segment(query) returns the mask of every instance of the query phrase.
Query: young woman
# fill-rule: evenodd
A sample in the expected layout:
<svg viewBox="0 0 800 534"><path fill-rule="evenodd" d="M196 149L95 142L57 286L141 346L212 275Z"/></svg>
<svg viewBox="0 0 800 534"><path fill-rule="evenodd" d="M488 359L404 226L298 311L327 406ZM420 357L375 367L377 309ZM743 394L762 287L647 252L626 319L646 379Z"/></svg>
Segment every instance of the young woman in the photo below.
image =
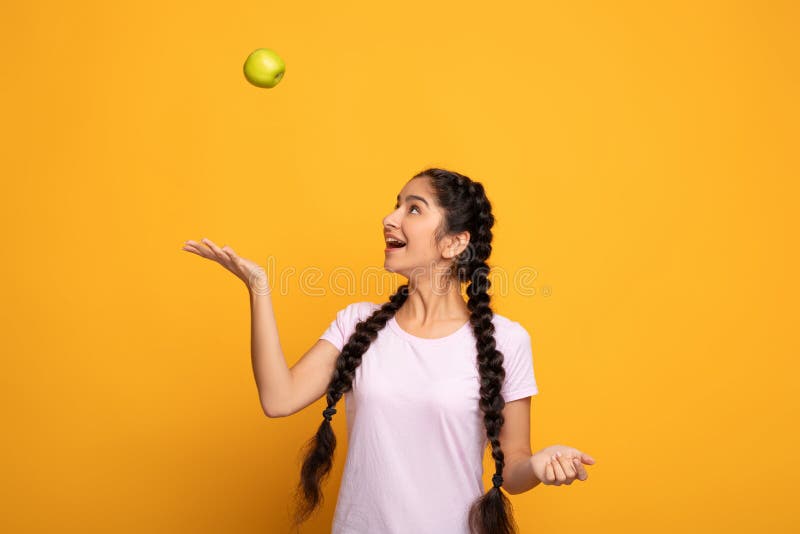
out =
<svg viewBox="0 0 800 534"><path fill-rule="evenodd" d="M482 184L456 172L433 168L415 175L401 190L393 210L384 218L385 268L408 279L385 303L355 302L342 309L309 351L289 370L281 350L264 269L238 255L229 247L220 248L205 238L202 245L188 240L184 249L220 263L245 282L251 296L253 365L263 409L270 418L292 415L325 396L328 403L318 430L306 445L293 523L298 528L322 502L321 484L331 470L336 441L330 422L344 394L349 446L333 522L332 534L504 534L516 532L510 502L500 488L517 495L540 484L560 485L588 479L583 463L594 464L594 458L572 447L553 445L532 454L530 446L530 398L539 391L534 377L530 336L522 325L491 310L488 275L494 217ZM483 494L482 457L488 442L495 465L492 489ZM465 303L461 284L467 283Z"/></svg>

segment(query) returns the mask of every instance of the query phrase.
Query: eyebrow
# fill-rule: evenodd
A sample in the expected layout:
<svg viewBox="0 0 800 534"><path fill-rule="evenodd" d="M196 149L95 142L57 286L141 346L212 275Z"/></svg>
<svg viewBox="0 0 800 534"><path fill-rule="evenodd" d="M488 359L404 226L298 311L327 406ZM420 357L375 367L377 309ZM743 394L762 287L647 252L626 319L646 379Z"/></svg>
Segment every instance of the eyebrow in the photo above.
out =
<svg viewBox="0 0 800 534"><path fill-rule="evenodd" d="M428 207L430 207L427 201L422 197L415 195L407 195L406 198L406 202L410 199L416 199L421 201ZM398 193L397 198L398 203L400 199L400 195Z"/></svg>

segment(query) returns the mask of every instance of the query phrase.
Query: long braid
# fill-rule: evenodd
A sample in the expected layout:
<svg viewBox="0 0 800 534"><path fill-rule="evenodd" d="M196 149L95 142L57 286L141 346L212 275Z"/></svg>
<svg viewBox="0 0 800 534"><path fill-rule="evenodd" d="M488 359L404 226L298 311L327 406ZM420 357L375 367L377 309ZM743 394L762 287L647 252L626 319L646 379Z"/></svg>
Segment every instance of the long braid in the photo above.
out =
<svg viewBox="0 0 800 534"><path fill-rule="evenodd" d="M474 187L478 222L475 244L475 257L470 270L470 283L467 288L468 306L471 312L471 322L476 339L479 372L481 379L479 407L484 414L484 423L496 471L492 479L493 487L473 504L470 510L468 520L471 530L477 534L505 534L517 532L513 519L511 502L500 489L503 481L502 474L505 465L504 456L499 439L500 431L504 422L502 411L505 405L501 390L506 374L503 366L504 356L496 347L493 317L488 291L491 285L488 275L490 268L484 260L491 254L492 227L494 222L490 205L480 184L470 184L470 188Z"/></svg>
<svg viewBox="0 0 800 534"><path fill-rule="evenodd" d="M324 502L320 486L330 473L333 457L337 442L330 422L336 411L335 407L343 394L351 390L356 370L362 362L362 357L376 337L406 300L408 296L408 284L404 284L390 297L389 301L376 310L366 319L358 323L337 359L327 393L327 408L323 412L323 419L315 435L304 445L305 459L301 469L301 478L294 495L295 511L292 520L295 530Z"/></svg>
<svg viewBox="0 0 800 534"><path fill-rule="evenodd" d="M480 395L479 406L484 415L484 423L496 471L492 479L494 486L471 505L468 515L468 524L473 534L512 534L516 532L511 502L501 490L503 469L505 464L499 436L504 420L502 413L505 403L500 390L505 380L504 355L496 349L495 328L492 321L494 313L490 306L491 297L488 292L491 283L488 277L490 268L486 261L492 253L492 230L495 220L483 185L455 172L439 170L428 170L423 173L433 177L433 183L440 201L448 212L448 226L441 231L440 235L470 230L470 240L466 249L456 257L452 272L463 282L469 282L466 291L468 298L467 306L470 311L470 322L476 342L478 368L480 377Z"/></svg>

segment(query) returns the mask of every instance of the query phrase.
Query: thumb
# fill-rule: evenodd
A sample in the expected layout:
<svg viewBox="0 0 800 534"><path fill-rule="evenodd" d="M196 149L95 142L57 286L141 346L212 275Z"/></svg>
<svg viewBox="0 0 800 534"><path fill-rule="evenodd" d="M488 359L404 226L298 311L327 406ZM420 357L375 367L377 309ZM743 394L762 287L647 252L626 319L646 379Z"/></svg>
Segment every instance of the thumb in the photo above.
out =
<svg viewBox="0 0 800 534"><path fill-rule="evenodd" d="M585 453L581 453L581 458L582 462L589 464L594 464L595 462L594 458Z"/></svg>

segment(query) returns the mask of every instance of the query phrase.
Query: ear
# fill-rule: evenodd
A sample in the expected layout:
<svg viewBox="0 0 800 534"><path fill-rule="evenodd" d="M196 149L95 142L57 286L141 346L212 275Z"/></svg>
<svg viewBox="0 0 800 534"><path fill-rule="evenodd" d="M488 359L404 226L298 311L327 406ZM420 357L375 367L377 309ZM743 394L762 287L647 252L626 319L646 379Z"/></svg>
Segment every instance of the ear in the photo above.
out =
<svg viewBox="0 0 800 534"><path fill-rule="evenodd" d="M444 257L449 259L455 257L466 249L470 239L470 234L467 230L448 238L447 244L443 252Z"/></svg>

